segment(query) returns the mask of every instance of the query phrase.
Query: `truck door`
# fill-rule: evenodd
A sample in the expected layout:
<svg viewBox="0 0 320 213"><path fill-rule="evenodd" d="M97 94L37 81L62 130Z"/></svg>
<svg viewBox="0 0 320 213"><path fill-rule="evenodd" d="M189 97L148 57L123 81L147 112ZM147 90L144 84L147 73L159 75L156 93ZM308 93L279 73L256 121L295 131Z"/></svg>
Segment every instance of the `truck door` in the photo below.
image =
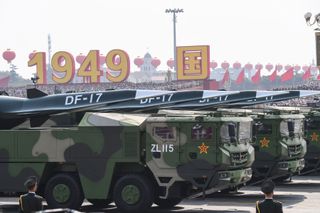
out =
<svg viewBox="0 0 320 213"><path fill-rule="evenodd" d="M179 131L179 124L175 123L159 123L150 123L147 127L147 132L146 151L147 161L154 161L158 168L176 168L179 164L179 136L180 138Z"/></svg>
<svg viewBox="0 0 320 213"><path fill-rule="evenodd" d="M254 145L255 149L259 151L259 154L256 154L256 161L270 161L277 157L277 147L279 146L278 142L275 137L275 133L277 130L277 128L275 124L272 120L262 120L255 123L255 128L257 128L253 131L255 135L254 136Z"/></svg>
<svg viewBox="0 0 320 213"><path fill-rule="evenodd" d="M180 129L180 159L181 163L186 163L191 162L197 160L204 160L212 164L216 162L217 155L215 154L217 149L216 144L217 139L216 128L215 124L211 123L201 122L194 123L185 123L181 124ZM201 164L197 164L197 165L201 167Z"/></svg>

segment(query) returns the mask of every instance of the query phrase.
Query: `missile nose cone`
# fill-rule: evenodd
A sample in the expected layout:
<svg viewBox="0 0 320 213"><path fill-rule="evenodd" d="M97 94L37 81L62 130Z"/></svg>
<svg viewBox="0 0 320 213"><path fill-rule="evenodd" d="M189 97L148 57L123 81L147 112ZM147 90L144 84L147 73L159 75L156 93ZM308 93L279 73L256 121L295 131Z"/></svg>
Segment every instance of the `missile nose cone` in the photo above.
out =
<svg viewBox="0 0 320 213"><path fill-rule="evenodd" d="M298 97L304 97L316 95L320 95L320 91L310 90L300 90L300 96Z"/></svg>

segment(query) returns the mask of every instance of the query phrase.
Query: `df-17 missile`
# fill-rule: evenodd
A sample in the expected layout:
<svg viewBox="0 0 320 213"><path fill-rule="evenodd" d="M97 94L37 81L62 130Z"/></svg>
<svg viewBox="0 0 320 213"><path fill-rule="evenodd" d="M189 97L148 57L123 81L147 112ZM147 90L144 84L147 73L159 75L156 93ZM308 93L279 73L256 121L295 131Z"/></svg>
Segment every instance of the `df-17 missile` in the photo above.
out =
<svg viewBox="0 0 320 213"><path fill-rule="evenodd" d="M281 92L287 92L283 94L278 94L270 96L266 99L267 98L256 98L245 101L234 103L229 104L228 106L233 107L239 107L252 106L252 105L268 103L283 101L292 99L296 98L300 98L309 96L320 95L320 91L308 90L293 90L289 91L278 91Z"/></svg>
<svg viewBox="0 0 320 213"><path fill-rule="evenodd" d="M127 111L155 111L161 108L165 108L167 106L173 106L185 103L185 102L189 102L209 99L213 98L219 100L224 99L230 95L237 94L240 92L238 91L228 91L206 90L200 90L196 91L177 91L171 94L160 95L152 97L142 99L138 100L132 100L111 104L103 108L98 108L95 110L102 111L116 111L120 110Z"/></svg>
<svg viewBox="0 0 320 213"><path fill-rule="evenodd" d="M224 91L205 90L201 91L182 91L171 94L161 96L157 96L149 98L137 100L128 101L119 103L112 104L103 109L98 109L102 111L118 110L133 111L149 111L161 109L187 109L194 110L209 109L215 107L223 106L231 103L248 100L256 98L261 98L268 99L268 97L278 94L283 94L288 93L283 91Z"/></svg>
<svg viewBox="0 0 320 213"><path fill-rule="evenodd" d="M270 96L282 94L286 94L288 92L280 91L240 91L239 93L229 94L223 95L225 96L206 98L198 100L194 100L166 107L162 107L168 109L181 109L198 110L202 110L214 108L228 105L231 103L239 102L248 100L253 99L261 98L262 99L269 99Z"/></svg>
<svg viewBox="0 0 320 213"><path fill-rule="evenodd" d="M23 98L6 96L0 96L0 119L13 119L24 118L41 117L47 115L75 112L89 110L105 106L108 104L122 102L130 100L136 100L148 98L161 95L165 95L173 93L172 91L148 90L114 90L98 92L89 92L71 93L63 94L49 95L35 88L27 89L27 98Z"/></svg>

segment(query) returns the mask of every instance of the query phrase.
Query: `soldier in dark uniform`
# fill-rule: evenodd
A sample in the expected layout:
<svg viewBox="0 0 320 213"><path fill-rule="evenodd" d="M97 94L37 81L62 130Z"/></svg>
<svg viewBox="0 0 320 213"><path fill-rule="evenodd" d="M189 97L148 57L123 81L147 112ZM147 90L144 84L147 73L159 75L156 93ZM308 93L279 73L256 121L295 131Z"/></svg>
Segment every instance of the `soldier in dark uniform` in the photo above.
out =
<svg viewBox="0 0 320 213"><path fill-rule="evenodd" d="M264 193L265 197L266 198L262 201L257 201L256 204L256 213L283 213L282 207L282 203L278 201L273 200L273 197L275 185L272 180L266 180L262 185L261 187L261 191Z"/></svg>
<svg viewBox="0 0 320 213"><path fill-rule="evenodd" d="M42 197L35 194L35 193L37 189L37 181L36 177L32 176L33 177L28 178L24 184L26 187L28 191L29 192L25 194L20 196L19 201L19 208L21 213L29 213L37 211L43 210L43 205L42 203L43 199Z"/></svg>

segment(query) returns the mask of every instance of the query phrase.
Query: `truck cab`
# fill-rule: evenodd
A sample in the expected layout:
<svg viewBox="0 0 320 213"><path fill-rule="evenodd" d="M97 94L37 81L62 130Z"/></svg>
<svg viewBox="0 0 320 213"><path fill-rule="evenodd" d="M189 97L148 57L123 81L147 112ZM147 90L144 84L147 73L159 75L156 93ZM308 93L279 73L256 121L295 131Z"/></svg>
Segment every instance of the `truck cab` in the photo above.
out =
<svg viewBox="0 0 320 213"><path fill-rule="evenodd" d="M292 175L299 173L304 167L304 157L306 153L306 142L304 138L304 117L298 110L278 108L258 112L254 112L252 116L254 121L253 128L253 145L255 148L255 161L252 166L254 180L269 178L276 179L276 178L285 179Z"/></svg>
<svg viewBox="0 0 320 213"><path fill-rule="evenodd" d="M166 199L178 195L184 197L190 196L193 193L211 193L225 189L234 188L245 183L251 179L251 169L250 167L254 160L254 150L250 143L251 141L251 130L252 120L250 117L235 115L228 115L225 113L214 113L207 115L192 114L188 111L172 112L166 111L163 116L151 117L147 119L147 128L146 163L154 175L157 182L161 189L159 195L160 199ZM183 194L187 188L189 194ZM181 186L179 191L177 184Z"/></svg>

